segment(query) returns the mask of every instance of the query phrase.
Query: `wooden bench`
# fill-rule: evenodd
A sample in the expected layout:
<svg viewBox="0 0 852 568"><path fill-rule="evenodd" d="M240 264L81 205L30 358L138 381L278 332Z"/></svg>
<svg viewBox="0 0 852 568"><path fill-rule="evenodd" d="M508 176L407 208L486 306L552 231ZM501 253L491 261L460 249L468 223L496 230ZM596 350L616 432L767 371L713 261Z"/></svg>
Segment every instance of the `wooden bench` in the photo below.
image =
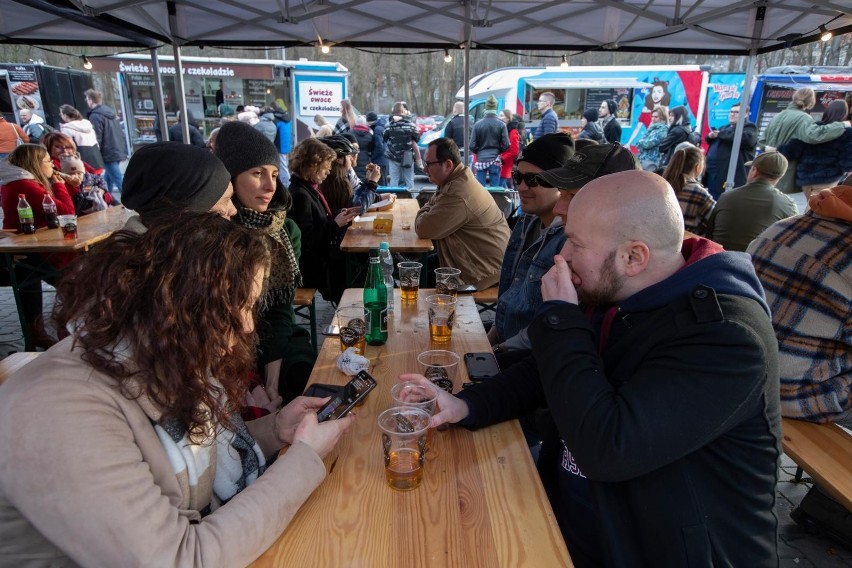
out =
<svg viewBox="0 0 852 568"><path fill-rule="evenodd" d="M494 286L483 290L475 292L472 295L480 313L481 314L487 311L496 311L498 295L498 286Z"/></svg>
<svg viewBox="0 0 852 568"><path fill-rule="evenodd" d="M789 418L782 418L782 443L784 451L798 466L796 481L801 481L802 470L807 471L818 486L845 506L847 510L852 511L852 435L839 426L833 423L818 424Z"/></svg>
<svg viewBox="0 0 852 568"><path fill-rule="evenodd" d="M318 347L316 311L315 302L316 288L297 288L294 295L293 304L295 314L304 319L308 320L310 324L311 342L315 352Z"/></svg>
<svg viewBox="0 0 852 568"><path fill-rule="evenodd" d="M37 356L41 355L41 352L21 352L8 355L8 356L0 361L0 385L2 383L20 369L36 358Z"/></svg>

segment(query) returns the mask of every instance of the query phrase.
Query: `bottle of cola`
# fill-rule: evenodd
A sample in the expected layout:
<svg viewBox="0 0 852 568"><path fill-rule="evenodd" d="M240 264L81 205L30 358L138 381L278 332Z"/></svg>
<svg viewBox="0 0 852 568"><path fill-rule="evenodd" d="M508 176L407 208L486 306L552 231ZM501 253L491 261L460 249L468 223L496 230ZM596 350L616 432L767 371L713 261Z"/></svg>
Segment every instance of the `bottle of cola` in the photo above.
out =
<svg viewBox="0 0 852 568"><path fill-rule="evenodd" d="M56 204L53 198L49 194L45 194L42 204L44 213L46 217L47 227L51 229L59 228L59 224Z"/></svg>

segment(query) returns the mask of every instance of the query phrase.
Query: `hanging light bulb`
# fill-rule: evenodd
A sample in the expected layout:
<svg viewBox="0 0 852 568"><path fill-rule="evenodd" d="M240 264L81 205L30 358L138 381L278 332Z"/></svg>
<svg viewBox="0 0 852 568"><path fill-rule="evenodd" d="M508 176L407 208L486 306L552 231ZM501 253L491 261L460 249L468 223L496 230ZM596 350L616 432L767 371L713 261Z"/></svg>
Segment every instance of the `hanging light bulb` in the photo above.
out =
<svg viewBox="0 0 852 568"><path fill-rule="evenodd" d="M445 49L444 52L445 52L444 59L445 63L448 63L452 62L453 58L452 57L449 53L447 49Z"/></svg>
<svg viewBox="0 0 852 568"><path fill-rule="evenodd" d="M323 54L329 54L330 52L330 46L329 46L321 41L320 44L320 49Z"/></svg>
<svg viewBox="0 0 852 568"><path fill-rule="evenodd" d="M820 37L821 41L826 42L830 40L833 36L833 33L827 29L825 25L820 25L819 30L821 33Z"/></svg>
<svg viewBox="0 0 852 568"><path fill-rule="evenodd" d="M562 68L568 68L570 65L567 58L567 55L563 54L562 56L562 60L560 64L561 69Z"/></svg>
<svg viewBox="0 0 852 568"><path fill-rule="evenodd" d="M81 57L83 64L83 68L87 70L91 70L94 66L85 54L81 56Z"/></svg>

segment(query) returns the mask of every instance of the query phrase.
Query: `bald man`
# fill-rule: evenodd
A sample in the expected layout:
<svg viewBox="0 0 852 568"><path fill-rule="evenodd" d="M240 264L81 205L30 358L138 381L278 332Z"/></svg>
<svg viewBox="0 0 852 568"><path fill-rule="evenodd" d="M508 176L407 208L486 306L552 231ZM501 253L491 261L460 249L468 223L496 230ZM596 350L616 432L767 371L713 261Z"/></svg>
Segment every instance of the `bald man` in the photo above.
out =
<svg viewBox="0 0 852 568"><path fill-rule="evenodd" d="M703 238L684 239L683 218L673 190L662 178L649 172L629 171L595 178L576 194L566 215L567 241L554 266L542 279L543 303L529 329L534 356L484 383L467 388L455 396L441 394L433 426L452 421L473 429L518 416L545 402L556 426L542 448L538 466L575 566L778 566L777 520L773 512L780 437L777 347L763 293L747 254L730 252Z"/></svg>

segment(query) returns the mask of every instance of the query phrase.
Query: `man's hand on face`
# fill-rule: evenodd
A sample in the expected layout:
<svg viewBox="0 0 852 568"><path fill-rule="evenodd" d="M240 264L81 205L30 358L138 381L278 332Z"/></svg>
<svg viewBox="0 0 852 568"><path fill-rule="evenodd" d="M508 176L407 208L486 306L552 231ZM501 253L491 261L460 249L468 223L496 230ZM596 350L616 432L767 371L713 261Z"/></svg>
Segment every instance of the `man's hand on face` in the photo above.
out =
<svg viewBox="0 0 852 568"><path fill-rule="evenodd" d="M554 256L554 266L541 278L541 285L542 297L544 301L556 300L565 301L574 304L578 304L578 295L575 287L572 281L572 272L565 259L559 255Z"/></svg>

